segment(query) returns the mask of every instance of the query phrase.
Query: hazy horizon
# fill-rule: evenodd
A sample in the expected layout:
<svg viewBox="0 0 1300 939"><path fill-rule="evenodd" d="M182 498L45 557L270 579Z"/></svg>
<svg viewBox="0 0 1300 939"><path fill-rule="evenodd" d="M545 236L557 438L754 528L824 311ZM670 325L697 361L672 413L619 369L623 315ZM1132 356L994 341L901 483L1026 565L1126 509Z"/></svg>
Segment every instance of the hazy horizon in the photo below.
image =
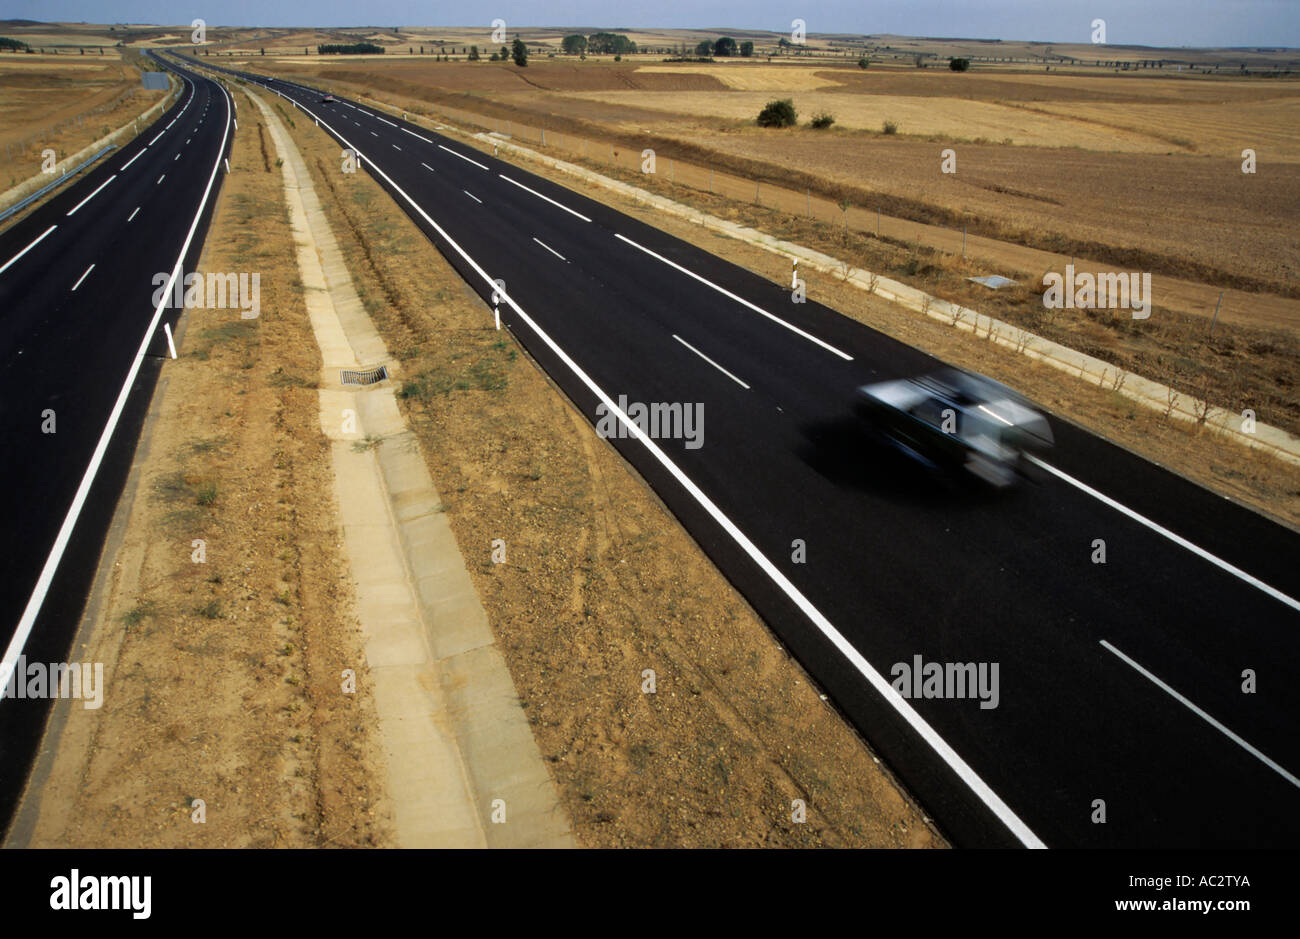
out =
<svg viewBox="0 0 1300 939"><path fill-rule="evenodd" d="M1108 45L1134 45L1167 48L1300 48L1300 4L1290 0L1151 0L1140 4L1118 0L991 0L898 0L866 6L853 0L718 2L714 0L665 0L621 8L613 18L606 0L549 0L540 3L506 0L481 6L482 29L488 33L493 19L504 19L510 28L643 29L789 31L792 19L804 19L808 34L879 35L953 39L1091 43L1093 19L1105 19ZM397 27L467 28L462 9L454 9L454 17L416 0L374 0L365 6L365 22L358 22L356 4L345 0L320 0L311 4L239 0L189 3L184 14L171 0L126 0L112 5L99 0L18 0L0 18L102 24L187 26L196 17L215 27L270 28L390 28Z"/></svg>

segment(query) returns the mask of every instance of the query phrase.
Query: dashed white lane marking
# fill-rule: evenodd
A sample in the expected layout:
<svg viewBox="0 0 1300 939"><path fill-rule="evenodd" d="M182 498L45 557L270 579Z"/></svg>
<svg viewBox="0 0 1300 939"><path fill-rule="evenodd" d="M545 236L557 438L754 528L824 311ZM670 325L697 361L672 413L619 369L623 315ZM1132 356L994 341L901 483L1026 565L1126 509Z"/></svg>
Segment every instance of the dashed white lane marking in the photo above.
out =
<svg viewBox="0 0 1300 939"><path fill-rule="evenodd" d="M132 221L136 215L140 211L140 207L137 206L128 218L127 221L128 223Z"/></svg>
<svg viewBox="0 0 1300 939"><path fill-rule="evenodd" d="M382 117L377 116L376 119L395 128L399 126L399 125Z"/></svg>
<svg viewBox="0 0 1300 939"><path fill-rule="evenodd" d="M376 132L370 131L370 135L378 137L379 136Z"/></svg>
<svg viewBox="0 0 1300 939"><path fill-rule="evenodd" d="M162 174L157 181L156 185L161 183L165 178L165 174Z"/></svg>
<svg viewBox="0 0 1300 939"><path fill-rule="evenodd" d="M436 172L434 169L427 164L422 162L421 165L432 172Z"/></svg>
<svg viewBox="0 0 1300 939"><path fill-rule="evenodd" d="M562 255L536 237L533 237L533 241L554 255L567 263L567 259Z"/></svg>
<svg viewBox="0 0 1300 939"><path fill-rule="evenodd" d="M673 338L728 377L747 390L750 390L750 385L741 380L735 375L676 334L673 334Z"/></svg>
<svg viewBox="0 0 1300 939"><path fill-rule="evenodd" d="M174 161L179 159L180 155L179 151L174 157Z"/></svg>
<svg viewBox="0 0 1300 939"><path fill-rule="evenodd" d="M23 250L19 252L14 256L0 268L0 273L2 273L27 253L46 237L56 229L58 225L52 225L43 233L26 246Z"/></svg>
<svg viewBox="0 0 1300 939"><path fill-rule="evenodd" d="M1073 486L1209 562L1253 587L1294 609L1300 611L1300 602L1267 584L1115 500L1036 457L1027 455L1032 462Z"/></svg>
<svg viewBox="0 0 1300 939"><path fill-rule="evenodd" d="M615 234L617 238L726 296L847 361L853 361L851 356L817 337L761 308L755 304L712 282L698 274L643 246L620 234Z"/></svg>
<svg viewBox="0 0 1300 939"><path fill-rule="evenodd" d="M499 174L500 178L532 194L581 219L586 222L591 222L591 219L551 198L540 193L508 177L503 174Z"/></svg>
<svg viewBox="0 0 1300 939"><path fill-rule="evenodd" d="M72 209L66 213L66 216L70 216L76 213L78 210L92 199L110 183L116 178L116 174L114 174L98 187L89 195L80 202Z"/></svg>
<svg viewBox="0 0 1300 939"><path fill-rule="evenodd" d="M463 192L478 203L482 204L482 200L475 196L471 193L466 190L462 190Z"/></svg>
<svg viewBox="0 0 1300 939"><path fill-rule="evenodd" d="M166 132L164 131L158 133L145 147L151 146Z"/></svg>
<svg viewBox="0 0 1300 939"><path fill-rule="evenodd" d="M439 144L438 147L443 150L468 162L484 170L488 170L488 167L464 155Z"/></svg>
<svg viewBox="0 0 1300 939"><path fill-rule="evenodd" d="M72 291L76 291L81 284L93 269L95 265L93 262L86 270L72 287Z"/></svg>
<svg viewBox="0 0 1300 939"><path fill-rule="evenodd" d="M1212 726L1296 787L1300 787L1300 779L1291 773L1260 751L1134 660L1106 640L1101 640L1100 644Z"/></svg>
<svg viewBox="0 0 1300 939"><path fill-rule="evenodd" d="M415 133L407 128L401 128L404 132L421 140L427 143L434 143L431 139Z"/></svg>
<svg viewBox="0 0 1300 939"><path fill-rule="evenodd" d="M400 152L401 148L395 144L390 145Z"/></svg>
<svg viewBox="0 0 1300 939"><path fill-rule="evenodd" d="M571 357L504 291L501 297L576 376L620 421L628 430L724 530L868 682L1025 846L1033 848L1047 847L1042 841L945 740L892 686L785 575L663 451ZM497 283L483 267L470 255L404 190L379 166L372 166L372 171L384 179L469 265L483 281L496 289ZM346 145L351 144L326 123L326 127Z"/></svg>
<svg viewBox="0 0 1300 939"><path fill-rule="evenodd" d="M125 164L121 167L120 171L124 171L142 155L143 155L146 149L142 149Z"/></svg>

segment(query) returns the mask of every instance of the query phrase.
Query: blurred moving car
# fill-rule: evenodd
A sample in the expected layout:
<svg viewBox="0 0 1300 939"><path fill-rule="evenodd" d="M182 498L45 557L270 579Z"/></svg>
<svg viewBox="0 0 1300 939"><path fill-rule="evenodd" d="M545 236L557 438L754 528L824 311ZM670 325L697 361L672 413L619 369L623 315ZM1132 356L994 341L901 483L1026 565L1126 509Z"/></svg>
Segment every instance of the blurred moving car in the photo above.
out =
<svg viewBox="0 0 1300 939"><path fill-rule="evenodd" d="M321 99L320 103L325 104L330 104L335 102L335 97L331 94L325 94Z"/></svg>
<svg viewBox="0 0 1300 939"><path fill-rule="evenodd" d="M963 470L996 488L1013 485L1020 476L1030 475L1028 456L1043 452L1054 444L1048 420L1012 389L983 376L951 367L928 375L860 386L854 410L868 428L908 456L935 470L945 472Z"/></svg>

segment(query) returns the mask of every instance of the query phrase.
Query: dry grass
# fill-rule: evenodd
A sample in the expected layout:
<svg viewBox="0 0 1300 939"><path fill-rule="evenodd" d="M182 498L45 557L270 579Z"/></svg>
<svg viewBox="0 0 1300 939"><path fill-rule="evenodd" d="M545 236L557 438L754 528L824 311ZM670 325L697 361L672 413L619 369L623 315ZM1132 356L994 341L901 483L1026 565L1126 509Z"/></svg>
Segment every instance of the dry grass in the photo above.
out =
<svg viewBox="0 0 1300 939"><path fill-rule="evenodd" d="M400 397L409 423L419 436L452 527L524 705L581 843L590 846L928 846L940 843L840 717L823 704L807 677L651 492L523 353L508 333L493 330L491 312L369 177L338 174L337 149L322 132L301 121L291 134L302 149L363 300L404 371ZM510 564L493 566L480 548L499 536L508 541ZM795 797L808 801L809 824L791 823L790 804ZM642 694L641 675L649 667L658 673L658 693Z"/></svg>

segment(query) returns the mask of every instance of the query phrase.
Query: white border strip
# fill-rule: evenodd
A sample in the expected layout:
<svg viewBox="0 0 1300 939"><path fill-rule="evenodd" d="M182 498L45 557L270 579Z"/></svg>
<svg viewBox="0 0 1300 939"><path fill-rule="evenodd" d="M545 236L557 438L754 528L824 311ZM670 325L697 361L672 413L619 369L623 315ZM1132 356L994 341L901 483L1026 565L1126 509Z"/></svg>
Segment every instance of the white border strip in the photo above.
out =
<svg viewBox="0 0 1300 939"><path fill-rule="evenodd" d="M133 385L170 295L214 185L230 132L231 113L229 96L219 82L214 82L222 90L227 102L227 123L208 183L160 301L145 333L89 463L13 636L0 663L0 689L7 687L16 663L29 636L78 520L121 415L125 408Z"/></svg>
<svg viewBox="0 0 1300 939"><path fill-rule="evenodd" d="M798 589L664 452L581 368L489 275L423 208L374 162L369 162L370 171L384 179L452 248L520 317L572 372L627 428L629 436L635 437L716 523L720 525L745 553L808 618L845 658L934 751L937 755L1022 844L1031 848L1046 848L1045 844L951 747ZM322 120L322 125L346 146L356 149L344 136Z"/></svg>

